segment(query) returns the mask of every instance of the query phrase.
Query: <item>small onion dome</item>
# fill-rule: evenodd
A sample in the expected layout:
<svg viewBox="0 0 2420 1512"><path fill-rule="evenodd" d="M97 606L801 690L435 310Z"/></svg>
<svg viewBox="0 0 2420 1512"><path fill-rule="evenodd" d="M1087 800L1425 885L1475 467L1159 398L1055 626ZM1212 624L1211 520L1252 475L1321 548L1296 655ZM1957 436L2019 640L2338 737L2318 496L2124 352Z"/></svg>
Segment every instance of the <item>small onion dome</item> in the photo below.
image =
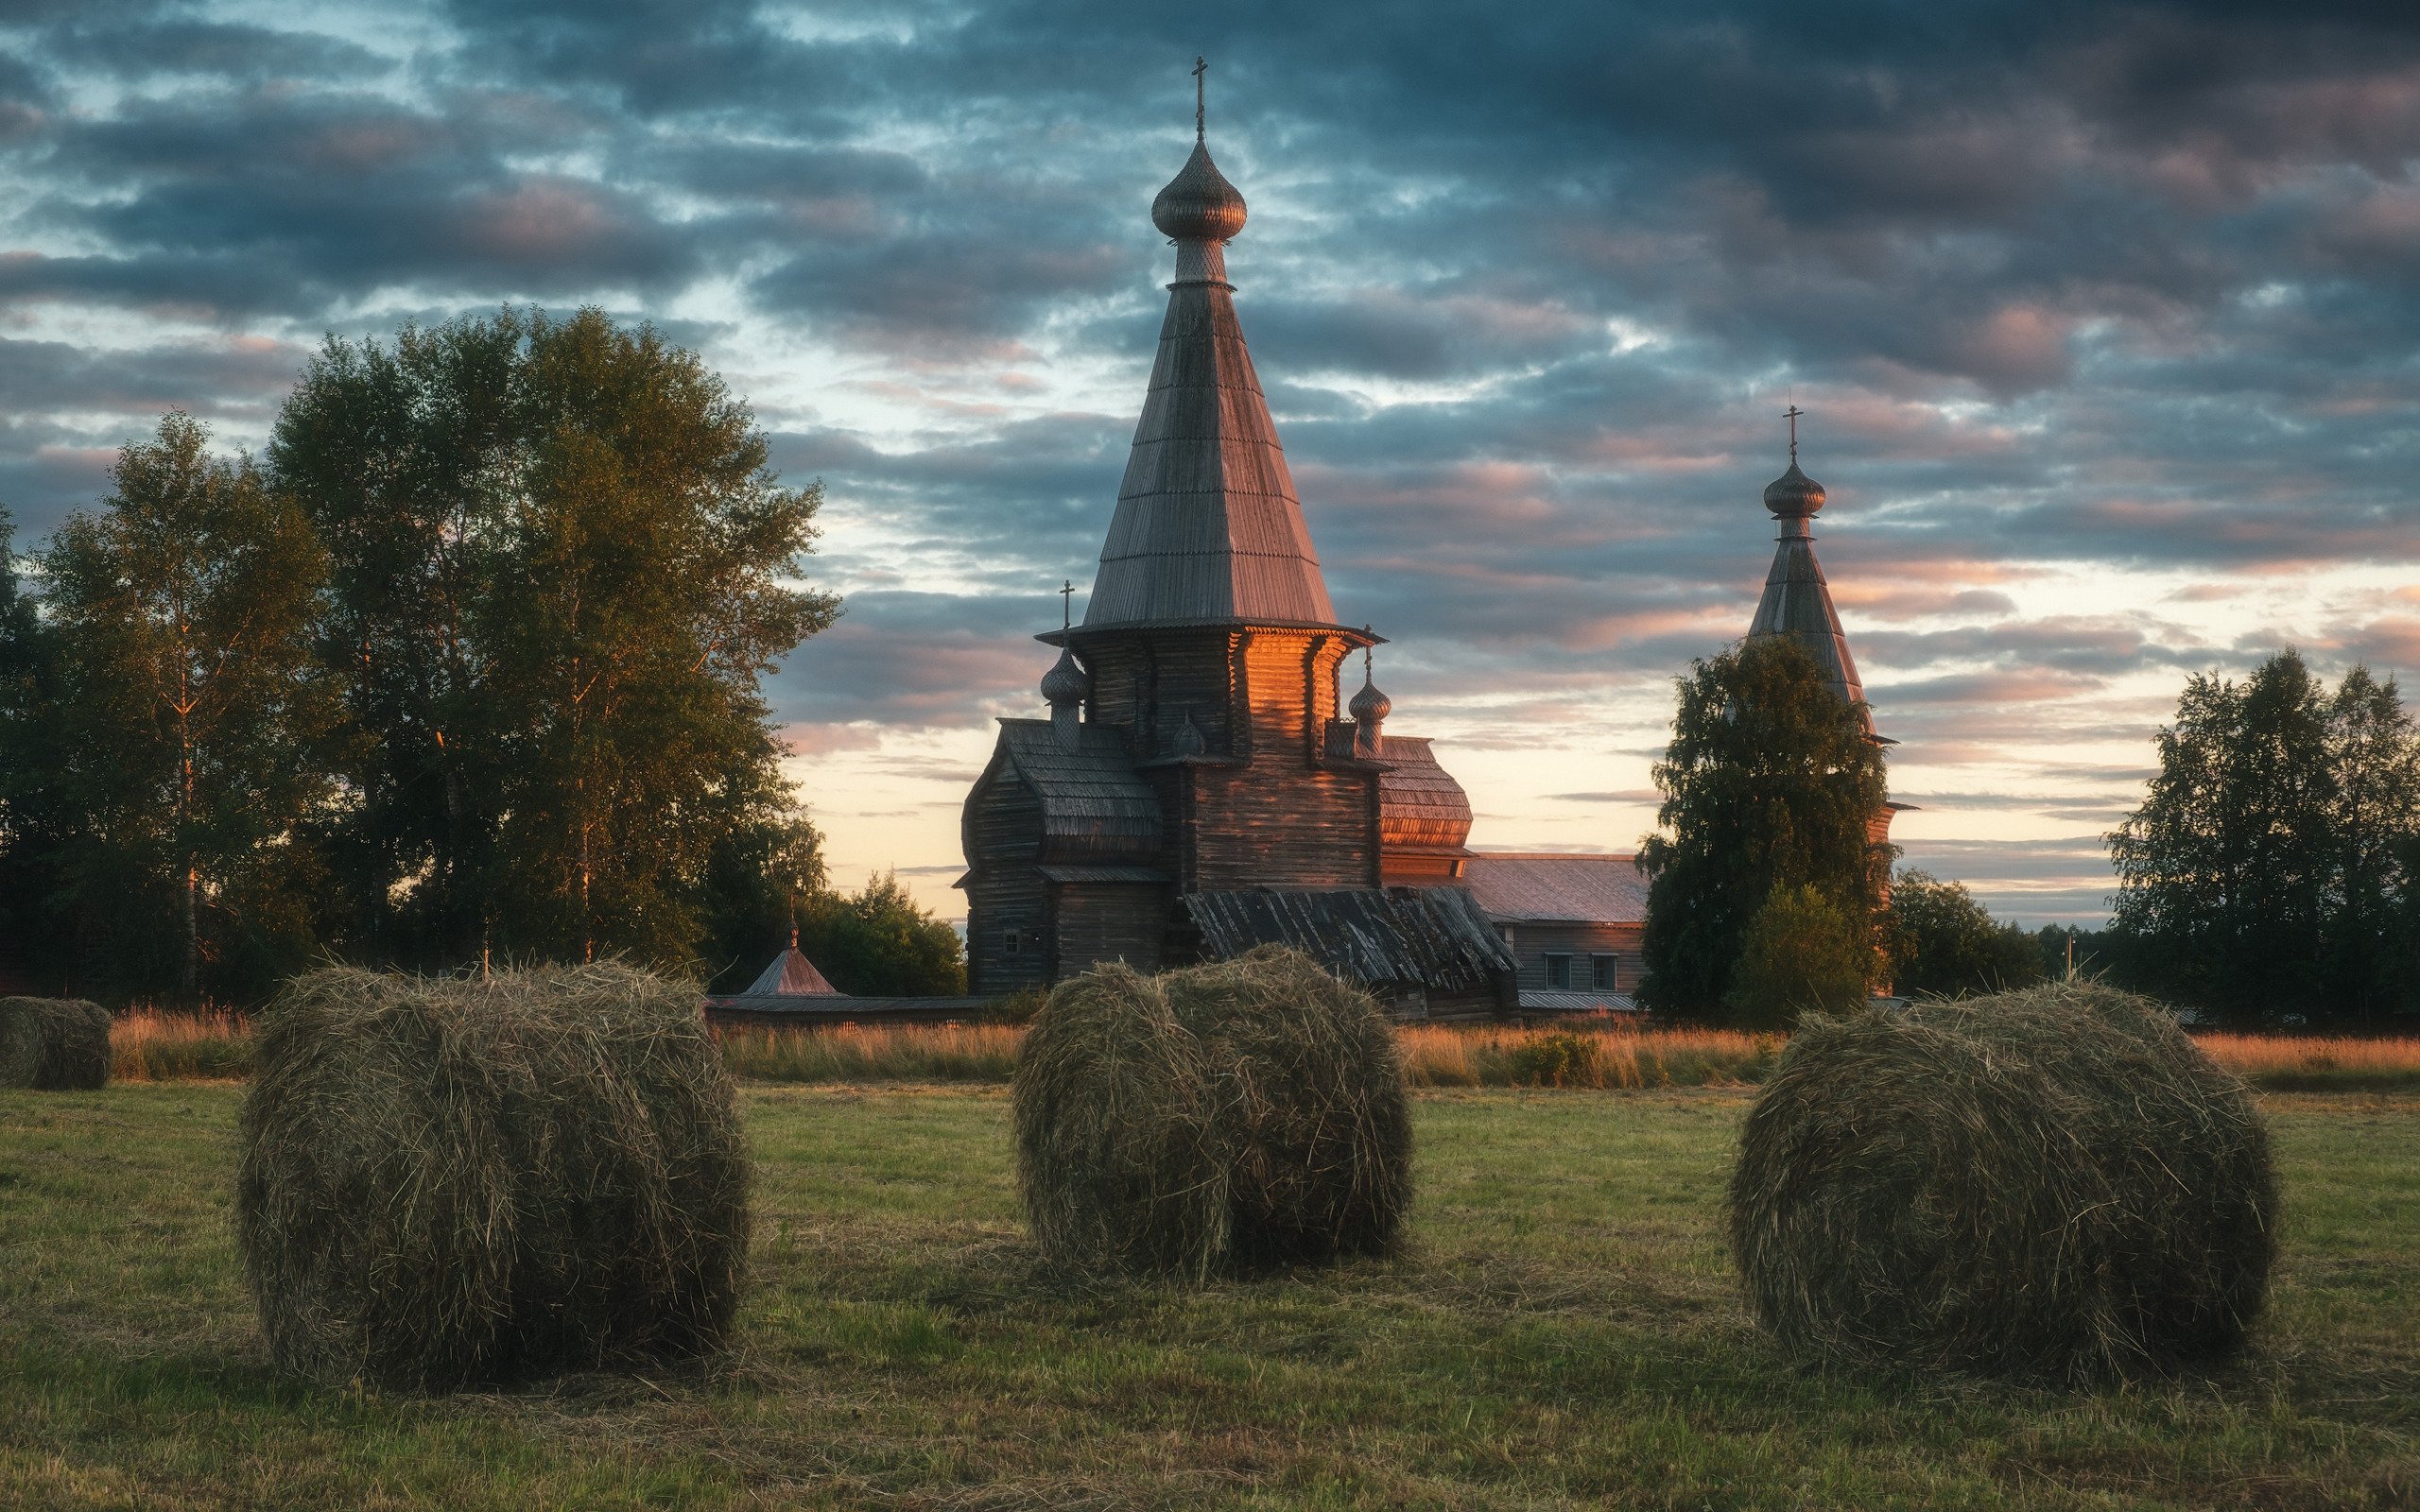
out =
<svg viewBox="0 0 2420 1512"><path fill-rule="evenodd" d="M1207 745L1205 736L1188 713L1173 738L1174 753L1181 757L1201 756L1206 752Z"/></svg>
<svg viewBox="0 0 2420 1512"><path fill-rule="evenodd" d="M1784 474L1766 487L1763 496L1764 507L1774 516L1784 518L1807 518L1820 511L1827 497L1822 485L1804 474L1794 458Z"/></svg>
<svg viewBox="0 0 2420 1512"><path fill-rule="evenodd" d="M1391 700L1366 678L1364 687L1356 694L1348 705L1349 712L1357 723L1365 726L1376 726L1388 717L1392 709Z"/></svg>
<svg viewBox="0 0 2420 1512"><path fill-rule="evenodd" d="M1155 198L1151 211L1152 223L1165 234L1177 240L1229 240L1243 229L1247 215L1244 198L1219 171L1202 142L1199 142L1182 170Z"/></svg>
<svg viewBox="0 0 2420 1512"><path fill-rule="evenodd" d="M1089 692L1088 679L1073 657L1071 650L1063 647L1060 657L1041 680L1040 691L1046 701L1053 706L1080 703Z"/></svg>

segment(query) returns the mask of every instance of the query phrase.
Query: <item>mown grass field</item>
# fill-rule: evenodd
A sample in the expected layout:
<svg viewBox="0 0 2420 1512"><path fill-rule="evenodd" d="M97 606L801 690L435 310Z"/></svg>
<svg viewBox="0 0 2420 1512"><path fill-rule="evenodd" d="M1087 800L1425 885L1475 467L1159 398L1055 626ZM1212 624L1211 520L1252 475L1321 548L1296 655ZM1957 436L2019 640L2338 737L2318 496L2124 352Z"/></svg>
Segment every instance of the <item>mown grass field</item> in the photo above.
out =
<svg viewBox="0 0 2420 1512"><path fill-rule="evenodd" d="M2420 1505L2420 1096L2271 1094L2291 1225L2272 1315L2243 1366L2158 1388L2083 1396L1806 1370L1773 1355L1744 1316L1719 1235L1719 1194L1746 1095L1737 1091L1427 1091L1417 1103L1419 1201L1408 1255L1183 1293L1149 1287L1071 1288L1040 1270L1016 1218L1004 1097L991 1090L749 1087L743 1097L760 1165L756 1287L733 1357L693 1373L650 1380L582 1378L516 1392L426 1400L302 1388L267 1368L226 1224L237 1086L170 1082L73 1094L0 1094L0 1507L2381 1507Z"/></svg>

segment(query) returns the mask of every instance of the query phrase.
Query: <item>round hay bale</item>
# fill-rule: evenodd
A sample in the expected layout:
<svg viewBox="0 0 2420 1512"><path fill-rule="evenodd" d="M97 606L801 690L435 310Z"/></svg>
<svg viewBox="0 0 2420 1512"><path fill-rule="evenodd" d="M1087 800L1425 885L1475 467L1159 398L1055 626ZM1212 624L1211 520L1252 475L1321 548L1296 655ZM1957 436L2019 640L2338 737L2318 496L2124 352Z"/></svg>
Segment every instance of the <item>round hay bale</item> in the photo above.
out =
<svg viewBox="0 0 2420 1512"><path fill-rule="evenodd" d="M724 1338L741 1286L748 1237L748 1163L729 1077L700 1015L695 988L616 964L499 973L487 980L413 979L337 967L300 977L259 1020L256 1074L243 1111L235 1219L240 1250L272 1355L283 1368L317 1380L425 1391L509 1382L561 1369L630 1367L709 1351Z"/></svg>
<svg viewBox="0 0 2420 1512"><path fill-rule="evenodd" d="M1788 1347L1819 1355L2076 1386L2141 1379L2233 1351L2262 1306L2276 1248L2278 1197L2266 1127L2242 1083L2211 1061L2154 1004L2090 983L2072 983L1803 1025L1748 1118L1728 1200L1731 1245L1758 1318Z"/></svg>
<svg viewBox="0 0 2420 1512"><path fill-rule="evenodd" d="M111 1014L97 1005L85 1000L10 997L0 999L0 1086L51 1090L94 1090L107 1084L111 1067Z"/></svg>
<svg viewBox="0 0 2420 1512"><path fill-rule="evenodd" d="M1128 1271L1202 1280L1214 1273L1392 1250L1409 1199L1410 1126L1403 1074L1392 1027L1374 1001L1292 950L1264 946L1237 959L1146 977L1122 965L1104 966L1057 987L1037 1018L1021 1051L1012 1087L1020 1182L1037 1240L1053 1263L1082 1272Z"/></svg>

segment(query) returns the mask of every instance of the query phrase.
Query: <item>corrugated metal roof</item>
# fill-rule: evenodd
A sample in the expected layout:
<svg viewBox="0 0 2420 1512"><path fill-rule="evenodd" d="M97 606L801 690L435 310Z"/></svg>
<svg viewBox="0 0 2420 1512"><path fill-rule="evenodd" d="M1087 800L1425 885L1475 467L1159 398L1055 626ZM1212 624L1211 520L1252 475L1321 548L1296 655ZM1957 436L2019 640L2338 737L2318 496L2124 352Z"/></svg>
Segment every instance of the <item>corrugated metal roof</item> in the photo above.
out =
<svg viewBox="0 0 2420 1512"><path fill-rule="evenodd" d="M1453 849L1465 844L1474 817L1463 787L1436 761L1428 738L1389 734L1384 735L1380 758L1392 765L1380 778L1381 844L1389 848Z"/></svg>
<svg viewBox="0 0 2420 1512"><path fill-rule="evenodd" d="M1465 868L1470 890L1488 919L1497 923L1541 922L1634 923L1645 920L1648 885L1632 854L1513 853L1474 852Z"/></svg>
<svg viewBox="0 0 2420 1512"><path fill-rule="evenodd" d="M838 991L806 956L792 946L785 949L751 985L743 995L786 997L833 995Z"/></svg>
<svg viewBox="0 0 2420 1512"><path fill-rule="evenodd" d="M1056 840L1093 841L1102 848L1119 850L1155 850L1160 837L1160 809L1156 794L1133 767L1120 735L1114 730L1088 724L1080 726L1079 745L1073 750L1063 745L1049 721L1003 719L1000 739L1011 765L1036 796L1042 807L1046 834Z"/></svg>
<svg viewBox="0 0 2420 1512"><path fill-rule="evenodd" d="M1331 625L1334 612L1288 466L1224 281L1223 251L1216 243L1183 242L1156 360L1083 623L1087 628L1172 621Z"/></svg>
<svg viewBox="0 0 2420 1512"><path fill-rule="evenodd" d="M1640 1011L1630 994L1580 990L1525 988L1518 993L1518 1005L1523 1011L1580 1013Z"/></svg>
<svg viewBox="0 0 2420 1512"><path fill-rule="evenodd" d="M1184 895L1183 902L1210 955L1221 958L1238 955L1259 944L1277 943L1302 950L1338 976L1365 985L1415 984L1442 993L1487 990L1496 974L1514 972L1517 962L1466 892L1458 887L1441 887L1394 895L1375 889L1202 892Z"/></svg>

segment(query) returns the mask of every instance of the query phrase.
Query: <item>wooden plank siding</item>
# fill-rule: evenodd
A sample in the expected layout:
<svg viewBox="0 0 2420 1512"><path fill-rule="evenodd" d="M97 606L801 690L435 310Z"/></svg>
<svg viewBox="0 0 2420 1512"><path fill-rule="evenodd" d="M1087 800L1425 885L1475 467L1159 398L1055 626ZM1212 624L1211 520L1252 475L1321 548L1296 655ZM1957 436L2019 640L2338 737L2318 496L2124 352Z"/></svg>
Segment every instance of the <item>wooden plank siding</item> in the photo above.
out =
<svg viewBox="0 0 2420 1512"><path fill-rule="evenodd" d="M1643 923L1522 922L1497 925L1518 964L1516 983L1521 989L1543 989L1555 986L1585 990L1597 987L1590 972L1592 957L1602 955L1616 956L1616 978L1606 989L1629 993L1643 974ZM1572 958L1572 975L1567 983L1550 984L1547 956L1560 954Z"/></svg>
<svg viewBox="0 0 2420 1512"><path fill-rule="evenodd" d="M1109 961L1123 961L1141 972L1159 971L1167 920L1167 889L1146 884L1059 884L1052 888L1056 975L1064 978Z"/></svg>

